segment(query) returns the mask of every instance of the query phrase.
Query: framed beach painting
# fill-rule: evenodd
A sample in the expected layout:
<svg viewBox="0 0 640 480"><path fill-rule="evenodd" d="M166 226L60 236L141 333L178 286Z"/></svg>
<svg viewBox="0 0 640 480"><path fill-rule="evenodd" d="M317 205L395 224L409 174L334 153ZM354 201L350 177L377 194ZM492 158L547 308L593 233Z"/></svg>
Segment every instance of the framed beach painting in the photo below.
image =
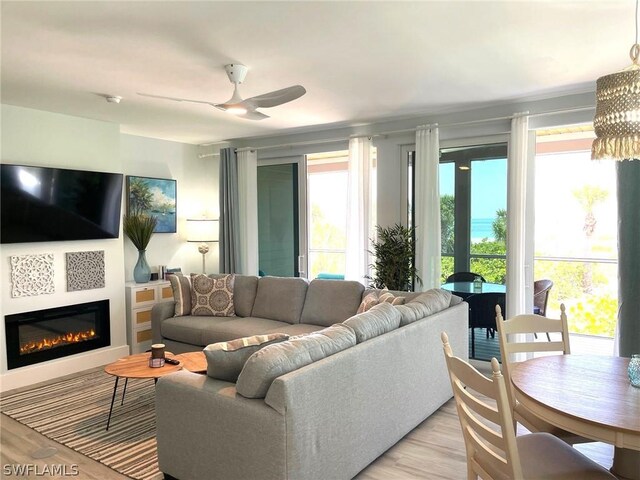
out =
<svg viewBox="0 0 640 480"><path fill-rule="evenodd" d="M177 184L176 180L133 176L126 176L127 198L127 215L144 213L156 217L158 221L154 233L176 233L176 214Z"/></svg>

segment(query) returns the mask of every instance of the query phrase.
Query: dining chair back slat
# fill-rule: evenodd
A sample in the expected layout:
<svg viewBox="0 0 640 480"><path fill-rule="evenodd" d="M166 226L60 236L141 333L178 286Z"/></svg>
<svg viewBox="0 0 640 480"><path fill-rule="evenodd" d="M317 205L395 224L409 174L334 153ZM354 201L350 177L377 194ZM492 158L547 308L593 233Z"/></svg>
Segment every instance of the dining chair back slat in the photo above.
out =
<svg viewBox="0 0 640 480"><path fill-rule="evenodd" d="M517 315L511 319L503 320L501 308L496 305L496 321L503 367L507 379L511 378L511 371L515 362L513 358L516 353L545 353L570 354L569 332L565 306L561 303L560 307L561 311L560 319L553 319L529 314ZM561 438L571 444L589 442L590 440L554 426L540 419L517 402L514 385L509 379L508 385L509 400L513 410L515 420L531 431L549 432ZM554 341L536 341L516 339L515 335L533 334L540 333L554 334ZM555 340L556 334L560 334L560 340Z"/></svg>
<svg viewBox="0 0 640 480"><path fill-rule="evenodd" d="M513 420L505 382L496 359L492 359L492 378L488 379L467 362L461 359L454 357L446 333L442 332L441 336L447 366L454 394L455 401L465 440L468 466L474 472L469 472L469 478L476 478L472 475L480 475L484 478L523 478L516 444L515 433L512 427ZM483 416L484 421L470 413L472 405L484 404L492 412L491 417ZM481 393L495 403L495 407L488 405L473 392Z"/></svg>
<svg viewBox="0 0 640 480"><path fill-rule="evenodd" d="M573 480L580 478L595 480L611 480L616 479L609 472L554 436L547 433L534 433L517 437L513 425L513 416L505 379L501 374L499 362L493 357L491 361L492 377L488 379L467 362L453 355L446 332L441 332L441 338L447 367L465 443L468 480L476 480L479 475L484 480L532 480L536 479Z"/></svg>

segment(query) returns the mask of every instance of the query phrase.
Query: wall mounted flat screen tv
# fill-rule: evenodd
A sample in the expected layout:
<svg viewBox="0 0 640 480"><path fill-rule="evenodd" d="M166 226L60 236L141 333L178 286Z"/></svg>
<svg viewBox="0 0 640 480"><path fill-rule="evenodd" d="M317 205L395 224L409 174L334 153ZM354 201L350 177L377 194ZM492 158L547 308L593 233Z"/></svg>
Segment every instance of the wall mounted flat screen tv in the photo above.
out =
<svg viewBox="0 0 640 480"><path fill-rule="evenodd" d="M22 243L117 238L119 234L123 178L122 174L5 164L0 164L0 243Z"/></svg>

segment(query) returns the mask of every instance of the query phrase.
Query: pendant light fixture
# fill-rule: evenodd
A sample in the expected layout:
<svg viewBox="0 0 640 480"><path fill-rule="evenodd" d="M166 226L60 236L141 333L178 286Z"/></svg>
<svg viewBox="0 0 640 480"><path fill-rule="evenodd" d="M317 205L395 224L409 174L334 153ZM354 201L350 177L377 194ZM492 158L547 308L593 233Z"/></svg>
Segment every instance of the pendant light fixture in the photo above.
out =
<svg viewBox="0 0 640 480"><path fill-rule="evenodd" d="M635 33L635 44L631 47L630 56L633 64L621 71L601 77L597 80L596 89L596 111L593 123L596 137L592 145L592 160L606 159L623 160L640 158L640 45L638 41L638 0L636 0Z"/></svg>

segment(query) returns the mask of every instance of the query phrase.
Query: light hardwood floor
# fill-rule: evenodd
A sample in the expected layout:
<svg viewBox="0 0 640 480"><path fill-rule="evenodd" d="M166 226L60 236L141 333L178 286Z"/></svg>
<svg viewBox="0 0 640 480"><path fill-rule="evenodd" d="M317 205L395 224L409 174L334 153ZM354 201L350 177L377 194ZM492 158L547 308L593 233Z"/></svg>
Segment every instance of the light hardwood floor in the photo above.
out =
<svg viewBox="0 0 640 480"><path fill-rule="evenodd" d="M359 480L386 480L439 479L462 480L466 478L466 461L464 444L453 398L355 477ZM45 478L72 478L92 480L109 479L119 480L128 478L117 473L111 469L41 435L4 415L0 415L0 458L2 470L0 474L0 478L44 478L41 476L18 477L4 474L5 465L14 464L32 464L41 467L54 464L78 465L79 475L75 477L54 476ZM607 468L610 468L613 451L611 446L600 443L589 443L576 446L580 451ZM33 455L43 448L50 446L57 447L57 454L43 459L34 459Z"/></svg>

